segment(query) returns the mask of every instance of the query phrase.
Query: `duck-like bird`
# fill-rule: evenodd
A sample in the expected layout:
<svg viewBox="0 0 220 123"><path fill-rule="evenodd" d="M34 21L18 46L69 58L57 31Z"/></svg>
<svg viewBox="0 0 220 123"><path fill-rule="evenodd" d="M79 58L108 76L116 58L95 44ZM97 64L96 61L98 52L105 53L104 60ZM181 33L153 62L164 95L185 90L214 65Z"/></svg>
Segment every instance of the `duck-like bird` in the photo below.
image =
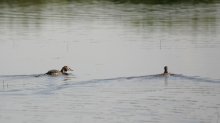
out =
<svg viewBox="0 0 220 123"><path fill-rule="evenodd" d="M63 68L59 71L60 70L50 70L45 74L49 75L54 76L64 75L68 75L67 71L73 71L70 67L66 66L62 67Z"/></svg>

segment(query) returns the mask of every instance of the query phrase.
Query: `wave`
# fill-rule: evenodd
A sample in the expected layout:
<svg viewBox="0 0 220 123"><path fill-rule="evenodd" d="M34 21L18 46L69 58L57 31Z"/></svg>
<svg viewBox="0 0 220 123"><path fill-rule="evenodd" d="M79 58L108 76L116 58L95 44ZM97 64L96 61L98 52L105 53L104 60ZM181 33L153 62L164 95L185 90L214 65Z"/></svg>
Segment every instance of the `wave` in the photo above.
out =
<svg viewBox="0 0 220 123"><path fill-rule="evenodd" d="M189 76L178 74L174 74L170 76L163 76L160 74L157 74L153 75L147 75L139 76L121 77L110 78L102 79L95 79L83 81L76 81L72 83L67 83L57 86L54 87L49 89L50 90L46 90L38 92L38 93L43 94L48 94L54 91L62 90L66 88L69 88L77 86L93 86L90 84L98 84L112 82L123 82L130 81L134 82L141 81L148 82L152 82L152 80L162 80L166 79L166 81L172 80L185 81L201 82L218 83L220 84L220 80L218 79L213 80L215 79L204 78L197 76Z"/></svg>
<svg viewBox="0 0 220 123"><path fill-rule="evenodd" d="M165 76L161 74L156 74L152 75L148 75L138 76L120 77L110 78L99 79L95 79L83 81L79 81L77 82L84 83L92 83L104 81L114 81L131 80L137 79L139 80L143 80L160 79L166 78L171 79L175 79L190 80L198 82L205 82L220 83L220 79L214 79L208 78L197 76L190 76L179 74L172 74L168 76ZM27 79L31 79L35 78L35 79L44 77L53 78L60 78L60 77L64 78L64 82L66 80L71 80L75 78L77 78L72 74L71 74L67 76L65 75L66 76L55 77L51 77L45 74L33 74L31 75L0 75L0 81L6 80L10 80Z"/></svg>
<svg viewBox="0 0 220 123"><path fill-rule="evenodd" d="M164 78L175 79L189 80L201 82L207 82L220 83L220 79L214 79L197 76L190 76L179 74L173 74L168 76L164 76L161 74L156 74L152 75L149 75L137 76L119 77L111 78L99 79L95 79L84 81L80 81L83 82L92 82L109 81L113 81L130 80L137 79L141 80L158 79ZM72 74L71 74L67 76L65 75L66 76L55 77L51 77L45 74L33 74L29 75L0 75L0 80L14 80L18 79L39 78L43 77L56 78L64 77L66 81L67 80L71 80L71 78L77 78Z"/></svg>
<svg viewBox="0 0 220 123"><path fill-rule="evenodd" d="M179 74L174 74L167 76L165 76L161 74L155 74L153 75L148 75L138 76L122 77L111 78L105 79L99 79L89 80L92 82L97 81L95 82L104 81L114 81L119 80L117 81L124 80L135 80L133 79L140 80L145 80L160 79L165 79L163 78L174 80L172 79L187 80L191 80L197 82L207 82L216 83L220 83L220 79L216 79L206 78L198 76L190 76Z"/></svg>
<svg viewBox="0 0 220 123"><path fill-rule="evenodd" d="M35 74L31 75L6 75L0 76L0 83L2 79L3 84L2 85L2 89L0 89L0 93L3 94L13 94L11 95L18 94L23 94L25 95L28 91L28 93L37 94L51 94L55 92L56 91L62 90L67 88L83 86L82 87L92 86L90 87L95 86L98 84L108 83L115 82L151 82L155 81L155 82L159 81L163 81L165 80L167 82L171 81L176 82L174 81L180 82L178 81L189 82L187 81L193 82L197 82L220 83L220 79L213 79L196 76L190 76L178 74L173 74L169 76L164 76L160 74L150 75L137 76L121 77L109 78L103 79L99 79L83 80L85 81L79 80L74 80L75 76L74 75L57 77L51 77L47 75L43 74ZM9 82L9 86L8 88L8 84Z"/></svg>

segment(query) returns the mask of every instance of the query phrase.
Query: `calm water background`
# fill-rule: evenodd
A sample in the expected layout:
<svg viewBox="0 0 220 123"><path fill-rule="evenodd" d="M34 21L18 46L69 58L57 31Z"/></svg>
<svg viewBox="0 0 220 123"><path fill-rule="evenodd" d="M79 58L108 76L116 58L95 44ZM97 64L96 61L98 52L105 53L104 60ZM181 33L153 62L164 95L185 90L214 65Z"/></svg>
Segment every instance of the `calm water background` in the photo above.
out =
<svg viewBox="0 0 220 123"><path fill-rule="evenodd" d="M170 123L174 122L183 123L220 123L220 71L220 58L219 54L220 50L220 3L202 4L152 4L116 3L109 1L70 1L52 0L47 2L43 1L24 1L23 2L0 1L0 82L1 86L0 91L0 122L8 123L15 122L21 123L32 122L84 122L107 122L111 123L120 122L149 122ZM42 74L51 69L60 69L65 65L71 66L75 70L71 76L54 78L46 76L34 77L35 74ZM169 66L171 72L183 75L166 78L151 76L162 72L164 64Z"/></svg>

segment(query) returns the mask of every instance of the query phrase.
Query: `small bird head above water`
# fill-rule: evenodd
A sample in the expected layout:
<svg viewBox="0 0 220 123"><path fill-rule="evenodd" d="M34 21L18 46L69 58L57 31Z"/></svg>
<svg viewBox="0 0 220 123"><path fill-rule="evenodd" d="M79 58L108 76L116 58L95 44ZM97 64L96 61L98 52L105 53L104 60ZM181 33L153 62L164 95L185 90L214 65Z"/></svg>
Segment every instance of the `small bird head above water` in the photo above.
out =
<svg viewBox="0 0 220 123"><path fill-rule="evenodd" d="M168 73L168 67L166 66L164 66L164 73Z"/></svg>
<svg viewBox="0 0 220 123"><path fill-rule="evenodd" d="M164 66L164 73L161 74L164 76L174 76L178 74L169 73L168 71L168 67L166 66Z"/></svg>
<svg viewBox="0 0 220 123"><path fill-rule="evenodd" d="M65 66L63 67L62 67L61 71L62 73L66 73L68 71L73 71L70 67L66 66Z"/></svg>

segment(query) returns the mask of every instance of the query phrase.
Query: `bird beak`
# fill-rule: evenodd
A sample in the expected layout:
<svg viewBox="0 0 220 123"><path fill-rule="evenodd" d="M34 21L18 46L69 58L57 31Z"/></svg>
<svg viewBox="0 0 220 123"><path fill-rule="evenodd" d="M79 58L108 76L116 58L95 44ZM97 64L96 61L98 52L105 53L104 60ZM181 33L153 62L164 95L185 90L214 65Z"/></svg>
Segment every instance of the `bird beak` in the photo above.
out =
<svg viewBox="0 0 220 123"><path fill-rule="evenodd" d="M70 67L69 70L69 71L73 71Z"/></svg>

